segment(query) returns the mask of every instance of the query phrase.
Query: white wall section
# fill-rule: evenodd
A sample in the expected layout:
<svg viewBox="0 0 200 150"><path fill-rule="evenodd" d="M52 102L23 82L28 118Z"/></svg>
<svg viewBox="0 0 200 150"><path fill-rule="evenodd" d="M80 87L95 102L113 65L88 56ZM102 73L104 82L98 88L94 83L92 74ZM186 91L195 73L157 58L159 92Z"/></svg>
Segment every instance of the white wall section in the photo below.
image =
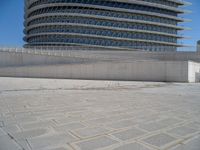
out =
<svg viewBox="0 0 200 150"><path fill-rule="evenodd" d="M0 52L0 76L19 77L27 77L50 78L65 78L69 79L112 80L124 80L147 81L172 82L197 82L200 80L199 76L200 70L200 63L193 62L186 59L192 58L196 59L200 57L196 57L199 55L186 55L186 53L182 53L174 55L174 57L170 57L172 54L165 55L165 59L163 55L158 56L158 53L145 53L143 54L139 52L119 52L112 56L112 51L102 52L94 51L90 53L86 51L79 51L79 53L76 51L70 55L66 52L59 56L51 55L48 52L39 54L28 53L4 52ZM166 59L169 57L171 59ZM179 59L176 58L179 56Z"/></svg>

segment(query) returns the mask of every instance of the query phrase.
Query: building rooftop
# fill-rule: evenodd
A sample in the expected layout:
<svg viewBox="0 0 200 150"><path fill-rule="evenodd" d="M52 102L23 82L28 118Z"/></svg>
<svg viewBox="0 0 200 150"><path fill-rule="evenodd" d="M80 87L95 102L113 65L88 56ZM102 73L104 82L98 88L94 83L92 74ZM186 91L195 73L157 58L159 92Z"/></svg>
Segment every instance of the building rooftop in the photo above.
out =
<svg viewBox="0 0 200 150"><path fill-rule="evenodd" d="M98 148L103 148L107 150L141 149L150 150L192 150L199 147L200 139L200 101L199 84L185 84L141 82L100 81L70 80L40 79L10 78L0 78L0 149L7 150L31 150L94 150Z"/></svg>

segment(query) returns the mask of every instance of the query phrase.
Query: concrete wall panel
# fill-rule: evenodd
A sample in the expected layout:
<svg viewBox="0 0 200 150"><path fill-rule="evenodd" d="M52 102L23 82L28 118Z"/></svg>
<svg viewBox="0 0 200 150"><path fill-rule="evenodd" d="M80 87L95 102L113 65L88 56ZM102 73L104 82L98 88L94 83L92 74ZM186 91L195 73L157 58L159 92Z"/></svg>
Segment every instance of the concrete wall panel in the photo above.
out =
<svg viewBox="0 0 200 150"><path fill-rule="evenodd" d="M70 64L54 65L32 66L8 67L0 68L0 76L26 77L33 77L56 78L62 78L85 79L90 79L111 80L125 80L148 81L166 81L170 82L174 81L181 82L187 82L193 80L188 80L188 73L187 69L188 63L186 62L181 62L159 61L134 61L132 62L108 62L102 63L104 62L89 64ZM198 69L194 68L196 72L200 67L200 64L196 64ZM190 75L192 76L194 74L194 73Z"/></svg>
<svg viewBox="0 0 200 150"><path fill-rule="evenodd" d="M188 78L189 82L200 82L200 75L199 77L200 73L200 64L199 63L191 62L192 61L188 62Z"/></svg>
<svg viewBox="0 0 200 150"><path fill-rule="evenodd" d="M196 74L200 72L200 64L192 62L184 61L164 60L166 59L160 60L161 57L156 56L152 55L151 58L153 59L146 59L149 55L145 52L144 59L138 58L140 60L137 60L137 54L132 56L127 52L121 53L119 56L112 52L108 53L109 57L103 53L98 53L92 52L90 53L84 52L85 57L89 54L96 54L93 56L91 55L90 58L83 58L83 54L81 54L82 56L74 57L71 56L67 57L29 54L25 53L16 53L0 52L0 76L25 77L29 77L60 78L83 79L89 79L112 80L125 80L148 81L157 81L180 82L195 82L197 79ZM142 57L140 52L138 56ZM153 57L158 58L160 59L154 59Z"/></svg>

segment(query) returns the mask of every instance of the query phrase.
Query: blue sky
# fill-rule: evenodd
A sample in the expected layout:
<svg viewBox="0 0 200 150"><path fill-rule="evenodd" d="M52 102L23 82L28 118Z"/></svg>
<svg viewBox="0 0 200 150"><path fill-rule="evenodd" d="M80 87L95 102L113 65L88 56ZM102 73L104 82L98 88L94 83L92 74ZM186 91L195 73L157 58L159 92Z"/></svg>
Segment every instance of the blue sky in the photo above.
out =
<svg viewBox="0 0 200 150"><path fill-rule="evenodd" d="M24 43L22 37L23 39L23 22L24 4L24 0L0 0L0 46L22 46ZM183 40L184 44L191 45L195 46L197 40L200 40L200 0L186 0L189 2L193 3L193 5L189 6L188 5L185 9L191 10L192 12L193 13L184 15L185 18L192 19L192 22L190 22L184 23L184 26L192 28L192 30L181 32L186 36L190 36L191 38L192 39Z"/></svg>

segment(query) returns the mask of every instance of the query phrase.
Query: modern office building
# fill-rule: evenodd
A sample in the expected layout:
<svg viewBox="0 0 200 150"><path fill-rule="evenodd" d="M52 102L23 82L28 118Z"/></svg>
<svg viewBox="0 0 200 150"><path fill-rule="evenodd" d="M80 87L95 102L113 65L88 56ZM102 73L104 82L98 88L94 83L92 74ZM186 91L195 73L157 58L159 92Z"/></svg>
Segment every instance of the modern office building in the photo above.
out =
<svg viewBox="0 0 200 150"><path fill-rule="evenodd" d="M182 37L179 33L179 31L186 29L178 24L185 21L182 17L178 16L186 12L181 7L188 3L181 0L25 0L25 23L24 21L25 29L25 35L24 40L28 43L24 46L83 46L96 47L120 49L130 49L156 51L176 51L177 47L183 46L178 42Z"/></svg>
<svg viewBox="0 0 200 150"><path fill-rule="evenodd" d="M200 39L197 43L197 52L200 52Z"/></svg>

